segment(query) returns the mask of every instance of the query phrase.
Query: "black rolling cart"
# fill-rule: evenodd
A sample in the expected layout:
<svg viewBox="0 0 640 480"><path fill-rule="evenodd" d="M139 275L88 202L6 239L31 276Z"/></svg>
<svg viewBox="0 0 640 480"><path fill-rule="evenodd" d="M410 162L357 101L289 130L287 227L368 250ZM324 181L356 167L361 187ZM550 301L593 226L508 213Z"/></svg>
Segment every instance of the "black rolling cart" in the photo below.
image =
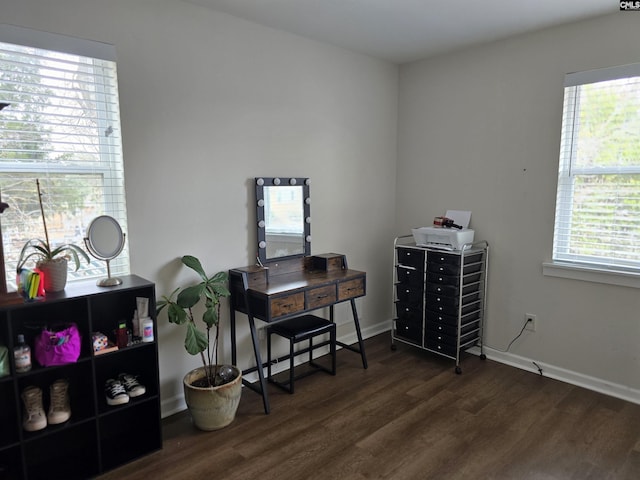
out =
<svg viewBox="0 0 640 480"><path fill-rule="evenodd" d="M394 244L394 297L395 313L391 334L391 348L396 349L396 342L402 342L455 360L455 373L461 374L460 360L462 352L474 346L479 346L481 359L486 359L483 349L483 328L486 308L489 244L485 241L466 244L459 250L447 250L426 246L416 246L411 235L396 237Z"/></svg>

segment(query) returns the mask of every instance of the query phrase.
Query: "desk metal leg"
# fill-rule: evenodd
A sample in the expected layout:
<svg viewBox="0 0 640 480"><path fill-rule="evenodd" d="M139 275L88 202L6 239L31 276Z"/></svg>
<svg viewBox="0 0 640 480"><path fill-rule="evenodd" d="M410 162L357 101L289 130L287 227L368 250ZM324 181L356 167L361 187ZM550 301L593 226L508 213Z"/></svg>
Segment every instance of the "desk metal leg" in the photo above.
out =
<svg viewBox="0 0 640 480"><path fill-rule="evenodd" d="M264 376L263 370L261 367L262 363L259 348L257 332L255 326L255 322L252 316L248 316L249 323L256 362L257 367L243 370L243 375L254 371L258 372L260 383L260 388L256 387L253 383L249 382L243 378L243 384L263 397L263 404L266 415L270 412L270 408L266 383ZM237 365L236 325L235 311L232 308L230 315L231 345L232 355L232 364Z"/></svg>
<svg viewBox="0 0 640 480"><path fill-rule="evenodd" d="M355 326L361 355L364 369L368 368L364 347L364 343L362 337L356 306L355 299L350 299L352 311Z"/></svg>
<svg viewBox="0 0 640 480"><path fill-rule="evenodd" d="M254 318L249 314L248 318L252 339L253 346L256 362L260 385L260 391L252 384L248 382L244 384L258 393L260 393L263 399L263 403L265 414L270 414L270 408L267 387L267 383L264 376L263 368L263 364L260 353L257 331L256 330Z"/></svg>
<svg viewBox="0 0 640 480"><path fill-rule="evenodd" d="M364 348L364 343L362 337L360 325L355 302L355 298L350 300L352 310L352 314L358 340L358 349L352 346L336 340L336 344L344 348L356 353L360 353L364 369L368 369L368 365ZM330 321L334 322L334 307L332 304L330 307Z"/></svg>
<svg viewBox="0 0 640 480"><path fill-rule="evenodd" d="M231 343L232 365L237 365L237 357L236 334L236 327L235 310L232 305L230 309L230 327Z"/></svg>

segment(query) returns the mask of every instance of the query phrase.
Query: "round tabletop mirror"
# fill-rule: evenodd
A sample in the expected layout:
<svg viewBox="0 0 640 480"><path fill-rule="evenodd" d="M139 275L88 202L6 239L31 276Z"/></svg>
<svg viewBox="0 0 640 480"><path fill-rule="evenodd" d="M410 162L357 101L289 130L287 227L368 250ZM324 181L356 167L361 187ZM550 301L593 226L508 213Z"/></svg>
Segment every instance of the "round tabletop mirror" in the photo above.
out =
<svg viewBox="0 0 640 480"><path fill-rule="evenodd" d="M96 258L100 260L106 261L107 269L107 278L102 278L97 281L97 286L114 286L122 284L122 279L111 277L110 266L110 261L118 256L122 251L125 245L125 235L122 230L120 224L112 217L105 215L94 218L87 230L87 235L84 240L89 253Z"/></svg>

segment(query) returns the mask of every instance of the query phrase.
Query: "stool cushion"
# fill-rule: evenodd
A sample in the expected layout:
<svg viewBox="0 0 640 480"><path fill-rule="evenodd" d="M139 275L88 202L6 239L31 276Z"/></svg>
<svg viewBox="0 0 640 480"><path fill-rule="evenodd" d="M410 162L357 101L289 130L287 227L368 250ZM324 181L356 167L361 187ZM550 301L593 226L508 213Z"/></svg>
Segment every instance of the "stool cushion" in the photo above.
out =
<svg viewBox="0 0 640 480"><path fill-rule="evenodd" d="M312 315L304 315L302 316L293 318L279 322L269 326L271 332L287 338L296 340L330 331L331 329L335 328L335 324L328 320Z"/></svg>

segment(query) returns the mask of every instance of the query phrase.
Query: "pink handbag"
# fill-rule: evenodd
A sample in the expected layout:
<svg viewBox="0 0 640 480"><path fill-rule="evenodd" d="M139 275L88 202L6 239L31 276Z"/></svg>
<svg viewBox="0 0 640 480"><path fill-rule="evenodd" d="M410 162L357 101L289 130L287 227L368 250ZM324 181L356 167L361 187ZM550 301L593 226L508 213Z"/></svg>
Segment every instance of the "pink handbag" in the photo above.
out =
<svg viewBox="0 0 640 480"><path fill-rule="evenodd" d="M50 331L45 328L36 339L34 348L36 360L43 367L73 363L77 361L81 352L81 336L76 324L67 324L65 328L59 331Z"/></svg>

